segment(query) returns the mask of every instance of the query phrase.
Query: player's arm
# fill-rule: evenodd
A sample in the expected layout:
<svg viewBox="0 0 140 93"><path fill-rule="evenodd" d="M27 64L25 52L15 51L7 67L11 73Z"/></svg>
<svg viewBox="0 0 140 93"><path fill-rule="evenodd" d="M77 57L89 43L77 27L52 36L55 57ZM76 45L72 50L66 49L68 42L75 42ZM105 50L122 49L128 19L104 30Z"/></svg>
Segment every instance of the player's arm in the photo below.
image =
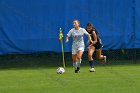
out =
<svg viewBox="0 0 140 93"><path fill-rule="evenodd" d="M96 31L92 31L92 34L94 38L94 40L91 45L93 45L97 43L97 36L95 32Z"/></svg>
<svg viewBox="0 0 140 93"><path fill-rule="evenodd" d="M69 36L67 34L66 38L66 42L70 41L69 40Z"/></svg>
<svg viewBox="0 0 140 93"><path fill-rule="evenodd" d="M72 31L72 30L70 30L67 35L66 38L66 44L69 40L70 35L71 37Z"/></svg>
<svg viewBox="0 0 140 93"><path fill-rule="evenodd" d="M90 35L86 30L85 33L87 35L88 39L89 42L93 42Z"/></svg>

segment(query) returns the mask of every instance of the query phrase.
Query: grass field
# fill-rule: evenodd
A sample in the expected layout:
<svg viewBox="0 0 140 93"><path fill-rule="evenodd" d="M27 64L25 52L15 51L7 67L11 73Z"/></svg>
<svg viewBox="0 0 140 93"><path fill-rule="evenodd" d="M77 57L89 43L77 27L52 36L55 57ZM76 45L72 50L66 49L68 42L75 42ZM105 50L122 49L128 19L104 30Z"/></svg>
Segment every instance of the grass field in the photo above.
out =
<svg viewBox="0 0 140 93"><path fill-rule="evenodd" d="M35 68L18 68L4 69L0 69L0 93L140 93L140 64L134 64L136 65L130 64L132 65L118 65L100 66L96 66L96 72L92 73L88 72L88 66L82 66L81 68L81 72L77 74L75 73L74 72L72 67L67 67L65 73L60 75L61 74L56 74L56 71L57 67L53 67Z"/></svg>

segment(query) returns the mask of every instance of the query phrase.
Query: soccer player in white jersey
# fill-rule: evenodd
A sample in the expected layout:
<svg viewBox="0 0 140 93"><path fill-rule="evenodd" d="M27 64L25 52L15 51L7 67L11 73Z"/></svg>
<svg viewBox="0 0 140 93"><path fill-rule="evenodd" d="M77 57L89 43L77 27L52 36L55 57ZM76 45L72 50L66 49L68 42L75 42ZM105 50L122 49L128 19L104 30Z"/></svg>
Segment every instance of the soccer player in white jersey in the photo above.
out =
<svg viewBox="0 0 140 93"><path fill-rule="evenodd" d="M88 38L88 40L92 42L91 38L89 34L85 29L80 27L80 22L78 20L74 20L73 23L74 28L71 29L68 33L66 37L66 42L70 41L69 40L69 38L71 35L73 39L72 50L72 55L73 65L75 69L75 73L79 73L80 72L80 68L81 60L84 50L85 47L84 42L84 37L83 39L84 35L85 34L86 34Z"/></svg>

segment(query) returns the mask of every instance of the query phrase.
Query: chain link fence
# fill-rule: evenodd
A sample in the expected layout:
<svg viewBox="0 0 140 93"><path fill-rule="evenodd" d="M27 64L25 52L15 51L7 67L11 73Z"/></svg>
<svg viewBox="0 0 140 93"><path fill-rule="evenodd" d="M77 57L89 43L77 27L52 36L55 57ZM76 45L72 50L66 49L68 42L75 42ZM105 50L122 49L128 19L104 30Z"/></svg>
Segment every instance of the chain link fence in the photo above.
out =
<svg viewBox="0 0 140 93"><path fill-rule="evenodd" d="M17 67L15 68L28 67L44 67L49 66L47 67L63 66L62 63L62 53L50 52L45 52L47 53L42 53L26 54L14 54L4 55L0 55L0 68L12 68ZM107 56L107 63L105 63L109 65L111 64L115 65L120 64L136 64L140 63L140 49L122 49L120 50L103 50L103 54ZM72 61L71 52L66 52L65 55L65 60L66 66L72 66ZM87 52L85 51L82 58L82 65L88 65L88 59ZM95 61L95 65L102 65L102 63L97 60L96 55L95 57L96 51L93 56L93 57Z"/></svg>

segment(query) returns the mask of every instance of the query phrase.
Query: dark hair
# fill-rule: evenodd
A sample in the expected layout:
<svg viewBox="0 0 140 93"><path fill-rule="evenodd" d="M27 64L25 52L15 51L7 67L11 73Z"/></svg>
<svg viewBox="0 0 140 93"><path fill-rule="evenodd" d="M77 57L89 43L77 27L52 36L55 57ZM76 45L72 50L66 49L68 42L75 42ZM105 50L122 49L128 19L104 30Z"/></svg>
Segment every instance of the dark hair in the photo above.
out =
<svg viewBox="0 0 140 93"><path fill-rule="evenodd" d="M93 26L93 24L91 23L87 23L87 26Z"/></svg>

